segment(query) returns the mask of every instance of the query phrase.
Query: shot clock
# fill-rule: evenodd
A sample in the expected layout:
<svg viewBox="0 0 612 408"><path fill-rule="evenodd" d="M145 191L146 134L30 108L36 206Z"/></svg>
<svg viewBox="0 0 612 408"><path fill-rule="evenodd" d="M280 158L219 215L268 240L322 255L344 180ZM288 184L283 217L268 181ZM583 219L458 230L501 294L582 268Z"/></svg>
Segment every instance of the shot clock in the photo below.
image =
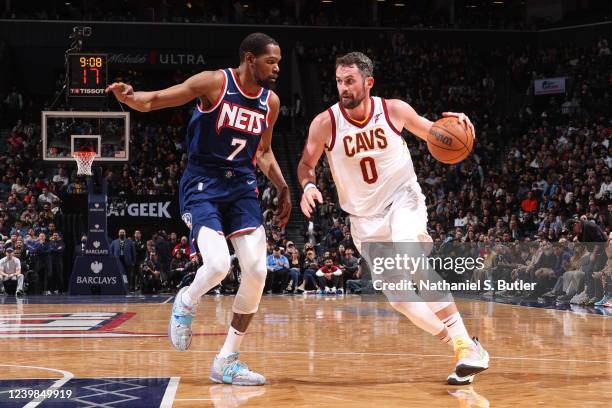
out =
<svg viewBox="0 0 612 408"><path fill-rule="evenodd" d="M69 55L69 96L81 98L103 98L106 96L104 92L107 85L107 54L76 53Z"/></svg>

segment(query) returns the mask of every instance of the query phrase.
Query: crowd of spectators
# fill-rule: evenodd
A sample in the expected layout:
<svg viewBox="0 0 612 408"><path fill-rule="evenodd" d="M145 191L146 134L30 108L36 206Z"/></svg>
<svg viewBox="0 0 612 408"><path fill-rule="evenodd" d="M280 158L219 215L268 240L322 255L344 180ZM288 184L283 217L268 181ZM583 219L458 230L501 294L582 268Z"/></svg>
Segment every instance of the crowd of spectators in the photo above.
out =
<svg viewBox="0 0 612 408"><path fill-rule="evenodd" d="M612 11L605 0L594 0L584 7L580 5L572 12L568 12L560 19L533 17L526 21L526 2L493 2L486 0L456 1L453 8L448 1L435 3L424 0L407 2L395 0L372 2L356 2L351 0L315 1L231 0L212 2L201 0L169 0L162 2L134 0L119 2L105 2L101 0L92 0L85 2L7 2L0 18L20 19L99 21L134 21L221 24L249 24L327 26L384 26L414 28L468 28L525 30L609 20Z"/></svg>
<svg viewBox="0 0 612 408"><path fill-rule="evenodd" d="M612 154L608 90L610 51L605 38L584 49L568 45L561 48L481 51L470 47L412 44L399 31L390 37L391 48L379 48L372 43L359 46L375 61L376 95L406 100L421 114L435 121L443 111L462 111L468 114L477 128L477 141L472 156L458 165L448 166L435 161L421 141L407 135L407 141L428 207L430 234L438 246L451 242L469 243L493 249L496 245L529 241L550 242L574 238L565 226L570 219L590 220L608 235L612 225L611 180ZM349 218L339 207L329 168L324 159L317 170L317 180L326 202L317 208L315 219L305 225L306 246L299 250L274 224L275 190L260 172L258 184L269 245L269 278L264 291L275 293L315 290L325 293L360 290L354 282L363 276L364 266L352 243ZM19 256L18 241L37 241L40 248L50 247L52 221L61 211L62 199L68 194L86 191L82 181L74 173L74 166L59 166L50 173L43 168L28 165L39 161L41 152L39 124L19 119L33 104L15 90L4 99L3 108L15 118L0 163L3 174L0 184L0 231ZM182 143L189 109L172 112L165 127L153 124L142 116L135 119L131 132L132 156L127 164L109 167L106 175L111 195L174 194L187 159ZM175 234L161 231L150 237L133 238L136 255L129 263L130 289L147 291L172 290L188 281L198 265ZM349 50L346 45L332 48L314 47L301 56L321 67L319 72L324 104L329 105L337 99L333 78L334 56ZM65 290L65 280L60 284L47 277L58 276L50 255L42 256L34 248L28 261L39 278L42 293ZM561 96L535 97L529 87L532 79L567 75L567 92ZM514 92L524 95L522 104L511 108L500 95L503 79ZM231 292L239 278L239 266L234 258L228 280L218 289ZM539 278L535 273L541 266L509 276ZM552 285L540 285L552 290L557 282L547 275ZM594 291L588 302L597 297Z"/></svg>

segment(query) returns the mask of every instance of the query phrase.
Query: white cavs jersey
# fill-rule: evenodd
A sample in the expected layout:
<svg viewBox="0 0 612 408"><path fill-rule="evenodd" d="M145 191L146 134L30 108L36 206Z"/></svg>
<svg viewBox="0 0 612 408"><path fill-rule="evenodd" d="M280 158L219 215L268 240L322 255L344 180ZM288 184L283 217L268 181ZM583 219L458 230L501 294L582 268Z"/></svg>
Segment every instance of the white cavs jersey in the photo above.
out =
<svg viewBox="0 0 612 408"><path fill-rule="evenodd" d="M401 135L401 129L396 129L390 120L385 100L378 97L370 97L371 107L368 119L361 123L351 119L341 104L337 103L328 109L332 122L332 135L326 147L326 153L338 194L341 208L349 214L362 217L380 214L392 203L393 194L402 186L416 182L416 176L410 154L406 144Z"/></svg>

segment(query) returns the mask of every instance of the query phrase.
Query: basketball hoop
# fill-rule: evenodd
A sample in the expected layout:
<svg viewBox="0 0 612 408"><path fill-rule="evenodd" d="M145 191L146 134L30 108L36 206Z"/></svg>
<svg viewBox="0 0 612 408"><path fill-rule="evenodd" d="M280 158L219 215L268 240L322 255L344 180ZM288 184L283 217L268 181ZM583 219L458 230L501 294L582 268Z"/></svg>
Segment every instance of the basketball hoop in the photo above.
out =
<svg viewBox="0 0 612 408"><path fill-rule="evenodd" d="M90 151L78 151L73 153L73 157L74 157L77 163L77 175L81 175L92 176L92 164L96 155L96 152Z"/></svg>

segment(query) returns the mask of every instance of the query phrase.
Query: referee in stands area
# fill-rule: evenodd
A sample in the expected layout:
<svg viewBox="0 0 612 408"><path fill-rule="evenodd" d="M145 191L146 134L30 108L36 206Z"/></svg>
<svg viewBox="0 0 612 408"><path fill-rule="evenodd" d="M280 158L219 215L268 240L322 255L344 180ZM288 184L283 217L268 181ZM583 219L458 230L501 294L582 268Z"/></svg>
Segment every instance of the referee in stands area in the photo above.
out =
<svg viewBox="0 0 612 408"><path fill-rule="evenodd" d="M6 249L6 256L0 259L0 295L6 295L6 291L4 286L4 282L10 280L16 280L17 282L16 297L22 297L24 293L23 292L24 276L21 272L21 261L13 255L14 249L10 247Z"/></svg>

